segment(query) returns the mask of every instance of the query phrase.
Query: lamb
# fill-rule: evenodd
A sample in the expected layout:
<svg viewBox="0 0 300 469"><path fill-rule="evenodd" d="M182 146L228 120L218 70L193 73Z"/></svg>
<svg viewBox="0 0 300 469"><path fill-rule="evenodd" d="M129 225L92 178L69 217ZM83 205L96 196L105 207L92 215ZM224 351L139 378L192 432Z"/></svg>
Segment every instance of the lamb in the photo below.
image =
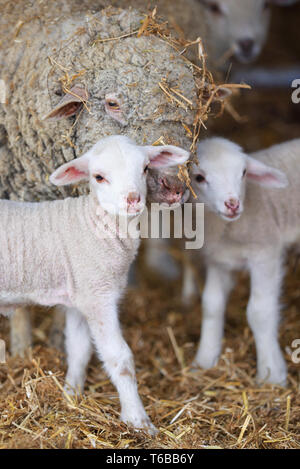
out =
<svg viewBox="0 0 300 469"><path fill-rule="evenodd" d="M257 355L257 380L285 385L287 375L285 362L278 343L279 301L280 289L283 276L283 262L285 251L292 245L300 242L300 207L298 203L300 188L300 139L293 140L247 156L238 145L221 138L212 138L199 143L197 152L198 161L192 168L192 185L199 199L194 203L201 202L205 204L205 244L200 255L204 262L206 271L206 280L202 298L203 319L200 344L193 365L208 369L216 364L221 351L225 309L228 296L233 286L233 271L245 270L249 272L251 280L251 290L247 310L247 317L255 339Z"/></svg>
<svg viewBox="0 0 300 469"><path fill-rule="evenodd" d="M135 227L145 206L146 194L146 174L149 167L160 168L183 163L189 158L189 152L174 146L138 146L126 136L112 136L100 140L82 156L60 166L50 177L51 183L60 186L89 181L90 194L76 198L36 203L29 203L1 200L0 245L0 311L9 315L13 308L25 304L39 304L50 307L59 304L66 312L66 345L68 361L68 370L66 378L66 388L68 392L83 389L85 372L91 353L91 338L95 344L97 352L119 393L121 405L121 420L137 428L143 428L154 434L155 429L145 412L137 391L132 354L122 336L118 318L118 303L125 289L128 270L138 250L139 240L129 226L133 223Z"/></svg>
<svg viewBox="0 0 300 469"><path fill-rule="evenodd" d="M178 165L166 168L158 169L149 169L147 176L147 197L148 221L149 227L151 222L151 204L163 204L174 208L174 204L184 204L190 195L185 183L178 178ZM168 240L149 238L144 240L144 247L147 266L157 269L166 276L170 277L178 269L173 259L167 252ZM17 309L11 319L11 348L15 355L24 355L26 349L31 346L31 332L29 311L22 309ZM59 350L64 351L64 339L63 332L65 325L65 317L64 310L56 306L54 313L53 321L49 337L49 342L51 346ZM138 273L134 264L129 272L129 285L137 285Z"/></svg>

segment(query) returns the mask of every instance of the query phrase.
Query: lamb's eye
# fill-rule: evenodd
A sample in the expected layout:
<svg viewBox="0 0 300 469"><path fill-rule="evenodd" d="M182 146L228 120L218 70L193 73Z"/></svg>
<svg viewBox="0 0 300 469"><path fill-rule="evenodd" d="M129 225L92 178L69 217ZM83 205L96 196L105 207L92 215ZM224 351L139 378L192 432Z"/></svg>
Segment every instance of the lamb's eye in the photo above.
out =
<svg viewBox="0 0 300 469"><path fill-rule="evenodd" d="M149 165L146 165L144 169L144 173L148 173L147 172L149 168Z"/></svg>
<svg viewBox="0 0 300 469"><path fill-rule="evenodd" d="M271 4L270 0L267 0L264 5L264 9L266 10L270 8L271 6Z"/></svg>
<svg viewBox="0 0 300 469"><path fill-rule="evenodd" d="M247 171L246 168L243 172L243 179L245 176Z"/></svg>
<svg viewBox="0 0 300 469"><path fill-rule="evenodd" d="M99 174L94 176L96 181L99 183L103 182L104 181L104 177Z"/></svg>
<svg viewBox="0 0 300 469"><path fill-rule="evenodd" d="M205 181L205 177L201 174L198 174L195 178L195 180L199 183L201 183Z"/></svg>
<svg viewBox="0 0 300 469"><path fill-rule="evenodd" d="M216 2L212 2L214 3L209 3L208 7L212 13L216 14L217 15L221 15L223 13L218 3Z"/></svg>

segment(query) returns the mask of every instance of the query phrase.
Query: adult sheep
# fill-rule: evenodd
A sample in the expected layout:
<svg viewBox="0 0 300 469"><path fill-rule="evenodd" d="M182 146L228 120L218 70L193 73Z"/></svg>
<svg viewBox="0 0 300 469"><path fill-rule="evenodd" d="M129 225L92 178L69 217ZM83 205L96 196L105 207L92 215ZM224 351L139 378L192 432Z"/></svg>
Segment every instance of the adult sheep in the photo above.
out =
<svg viewBox="0 0 300 469"><path fill-rule="evenodd" d="M75 15L65 18L64 13L54 20L44 21L39 17L23 23L17 33L14 28L18 23L14 14L7 14L3 21L12 25L16 40L5 39L0 54L0 62L2 66L1 78L6 85L6 103L0 107L0 125L2 140L0 170L0 198L35 200L68 195L65 190L56 191L46 179L55 167L83 153L96 141L105 136L113 134L125 134L140 143L152 143L163 137L166 143L175 143L187 148L191 144L182 123L191 128L197 108L187 110L188 106L174 106L158 84L167 79L167 86L177 89L190 102L197 103L197 89L191 66L163 40L154 36L138 37L133 33L140 28L143 16L135 11L105 9L94 16ZM124 36L117 41L108 38ZM47 115L52 121L43 118ZM65 118L74 115L70 120Z"/></svg>

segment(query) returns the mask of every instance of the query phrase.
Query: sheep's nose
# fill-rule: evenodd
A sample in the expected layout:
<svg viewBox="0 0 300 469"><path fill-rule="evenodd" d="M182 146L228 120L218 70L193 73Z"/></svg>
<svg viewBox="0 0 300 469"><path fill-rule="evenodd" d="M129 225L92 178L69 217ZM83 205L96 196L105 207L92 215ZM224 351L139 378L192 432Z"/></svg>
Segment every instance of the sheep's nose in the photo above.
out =
<svg viewBox="0 0 300 469"><path fill-rule="evenodd" d="M140 194L139 194L136 192L130 192L127 196L127 202L128 206L130 206L135 205L139 203L141 199Z"/></svg>
<svg viewBox="0 0 300 469"><path fill-rule="evenodd" d="M239 209L240 205L240 204L239 200L235 198L232 198L224 202L225 206L231 211L234 213Z"/></svg>
<svg viewBox="0 0 300 469"><path fill-rule="evenodd" d="M244 56L248 57L251 56L254 48L254 40L250 38L243 38L245 39L241 39L238 43L240 49Z"/></svg>

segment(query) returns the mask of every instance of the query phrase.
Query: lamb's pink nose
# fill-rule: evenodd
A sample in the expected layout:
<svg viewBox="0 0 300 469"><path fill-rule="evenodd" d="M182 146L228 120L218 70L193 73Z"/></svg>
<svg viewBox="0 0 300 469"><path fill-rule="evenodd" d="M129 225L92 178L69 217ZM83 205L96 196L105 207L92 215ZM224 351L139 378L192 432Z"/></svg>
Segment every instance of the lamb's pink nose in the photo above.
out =
<svg viewBox="0 0 300 469"><path fill-rule="evenodd" d="M225 205L231 212L236 213L240 206L240 203L238 199L232 198L224 202Z"/></svg>
<svg viewBox="0 0 300 469"><path fill-rule="evenodd" d="M127 196L127 205L131 207L137 205L140 201L141 199L140 194L139 194L136 192L130 192Z"/></svg>

